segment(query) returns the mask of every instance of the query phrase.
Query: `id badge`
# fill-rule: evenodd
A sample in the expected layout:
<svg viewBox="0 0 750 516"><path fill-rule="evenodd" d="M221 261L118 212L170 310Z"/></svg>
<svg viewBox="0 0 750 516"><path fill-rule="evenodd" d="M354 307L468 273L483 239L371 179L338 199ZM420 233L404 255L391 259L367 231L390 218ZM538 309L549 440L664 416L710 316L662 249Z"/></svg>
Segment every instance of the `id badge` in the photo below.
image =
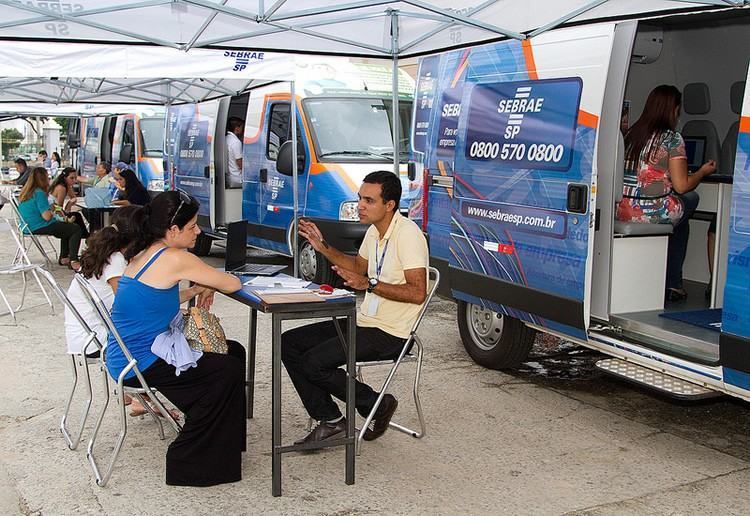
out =
<svg viewBox="0 0 750 516"><path fill-rule="evenodd" d="M366 306L365 315L372 317L376 316L379 304L379 297L372 293L369 294Z"/></svg>

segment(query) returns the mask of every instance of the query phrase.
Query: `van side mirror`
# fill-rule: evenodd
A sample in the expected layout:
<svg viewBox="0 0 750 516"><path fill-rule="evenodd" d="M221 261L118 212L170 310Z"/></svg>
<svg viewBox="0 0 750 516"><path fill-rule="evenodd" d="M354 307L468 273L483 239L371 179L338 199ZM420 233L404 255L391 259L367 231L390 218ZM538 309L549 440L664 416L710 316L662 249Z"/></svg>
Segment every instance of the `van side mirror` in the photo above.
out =
<svg viewBox="0 0 750 516"><path fill-rule="evenodd" d="M279 173L284 175L291 176L293 175L292 152L292 141L288 140L281 145L279 149L276 161L276 168ZM298 162L298 174L304 173L304 168L305 158L304 151L298 147L298 154L297 158Z"/></svg>
<svg viewBox="0 0 750 516"><path fill-rule="evenodd" d="M123 144L120 153L119 157L119 161L125 162L125 163L129 164L133 163L133 144Z"/></svg>
<svg viewBox="0 0 750 516"><path fill-rule="evenodd" d="M408 179L413 182L416 178L416 163L411 161L407 163L407 169Z"/></svg>

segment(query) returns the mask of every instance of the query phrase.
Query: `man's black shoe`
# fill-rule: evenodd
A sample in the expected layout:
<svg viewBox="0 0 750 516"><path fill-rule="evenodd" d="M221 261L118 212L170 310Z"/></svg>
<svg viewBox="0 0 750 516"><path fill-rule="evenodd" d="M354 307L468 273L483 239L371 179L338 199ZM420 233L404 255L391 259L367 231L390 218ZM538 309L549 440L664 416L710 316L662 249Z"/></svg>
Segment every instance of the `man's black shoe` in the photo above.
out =
<svg viewBox="0 0 750 516"><path fill-rule="evenodd" d="M294 445L306 444L314 442L319 442L344 437L346 434L347 427L346 418L343 418L335 423L330 423L325 421L321 422L307 435L303 438L295 441Z"/></svg>
<svg viewBox="0 0 750 516"><path fill-rule="evenodd" d="M383 435L388 428L392 417L396 410L398 405L398 402L395 397L390 394L386 394L383 398L379 407L371 423L369 428L367 428L362 438L367 441L372 441Z"/></svg>

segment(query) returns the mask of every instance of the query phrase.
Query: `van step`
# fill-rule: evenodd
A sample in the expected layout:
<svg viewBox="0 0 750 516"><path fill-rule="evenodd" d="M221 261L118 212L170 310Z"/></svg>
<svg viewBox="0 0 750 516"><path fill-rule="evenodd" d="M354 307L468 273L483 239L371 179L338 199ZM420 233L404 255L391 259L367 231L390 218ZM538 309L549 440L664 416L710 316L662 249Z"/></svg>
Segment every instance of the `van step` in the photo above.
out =
<svg viewBox="0 0 750 516"><path fill-rule="evenodd" d="M721 396L722 393L707 388L639 365L631 362L616 358L610 358L596 362L596 367L606 372L622 379L648 387L671 397L686 400L697 400Z"/></svg>

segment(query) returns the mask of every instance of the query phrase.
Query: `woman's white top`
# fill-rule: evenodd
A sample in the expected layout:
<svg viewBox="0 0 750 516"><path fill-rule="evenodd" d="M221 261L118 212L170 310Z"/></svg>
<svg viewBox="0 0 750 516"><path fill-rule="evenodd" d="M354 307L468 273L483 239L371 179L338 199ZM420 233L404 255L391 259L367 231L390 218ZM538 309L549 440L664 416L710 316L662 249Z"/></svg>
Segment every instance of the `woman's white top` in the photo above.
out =
<svg viewBox="0 0 750 516"><path fill-rule="evenodd" d="M104 268L102 274L99 278L93 277L88 280L109 311L111 309L114 299L114 293L107 280L122 276L127 264L125 259L121 252L115 252L109 257L109 262ZM93 307L91 306L74 277L67 292L67 296L73 305L92 330L96 332L100 344L106 344L108 332L106 328L100 320ZM66 305L65 310L65 328L68 353L84 353L83 349L87 336L82 327L70 309ZM98 350L93 343L86 348L85 353L92 353Z"/></svg>

